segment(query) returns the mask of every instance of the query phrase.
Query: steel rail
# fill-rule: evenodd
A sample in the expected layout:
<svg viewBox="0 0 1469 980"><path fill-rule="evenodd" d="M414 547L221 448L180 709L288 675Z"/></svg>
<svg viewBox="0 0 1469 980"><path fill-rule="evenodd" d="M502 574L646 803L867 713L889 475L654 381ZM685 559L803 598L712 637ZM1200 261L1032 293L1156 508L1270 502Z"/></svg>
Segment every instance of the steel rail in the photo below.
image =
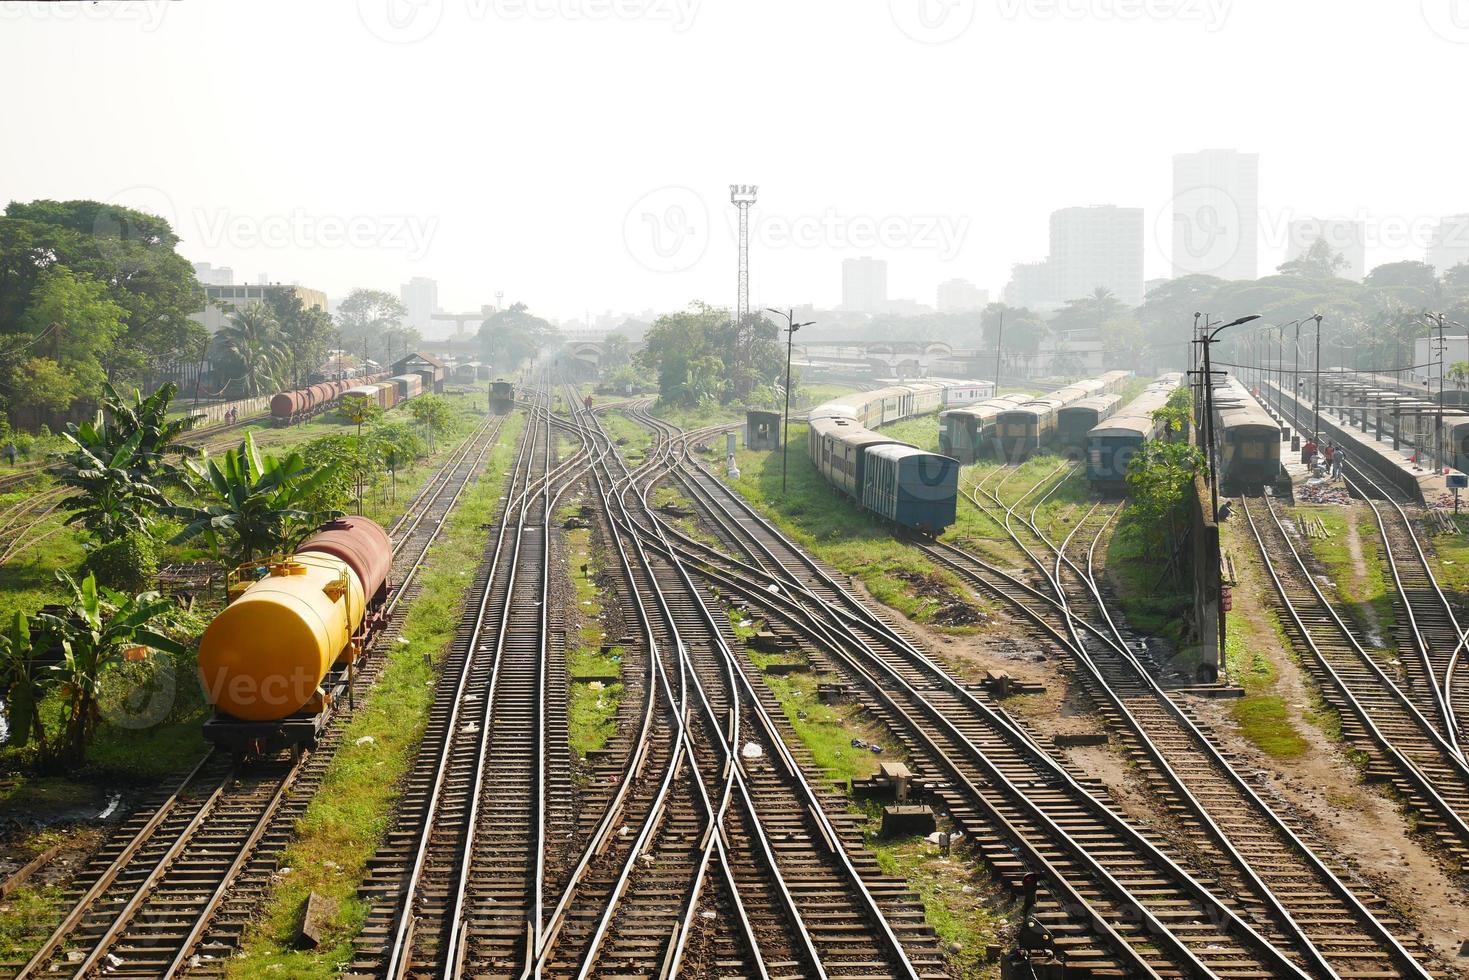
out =
<svg viewBox="0 0 1469 980"><path fill-rule="evenodd" d="M1195 890L1195 898L1207 906L1212 905L1224 917L1234 922L1237 930L1252 945L1265 952L1267 959L1277 960L1277 967L1293 974L1299 969L1268 941L1221 903L1166 856L1152 849L1152 845L1139 837L1139 847L1145 852L1151 851L1156 862L1163 866L1172 868L1180 882L1187 882L1189 887ZM982 716L987 716L995 727L1007 731L1013 739L1034 751L1034 747L1027 736L1015 728L1008 718L996 715L959 685L954 685L950 679L947 684L958 688L957 693L960 698ZM951 736L962 745L967 745L966 754L970 755L1001 784L1008 782L1002 773L992 770L988 761L980 751L939 712L934 712L930 704L927 709L936 719L940 728L947 728L952 732ZM1047 755L1042 755L1042 764L1053 768L1061 780L1072 782L1076 791L1090 798L1090 794ZM740 507L755 521L763 526L780 541L783 537L739 498L729 495L731 500ZM1021 802L1023 809L1031 809L1033 818L1038 818L1044 826L1049 817L1033 805L1015 787L1011 786L1011 790ZM913 652L909 655L943 678L948 676L927 661L927 656L914 649L900 638L896 638L897 642ZM1137 837L1135 831L1104 808L1100 808L1103 812L1101 818L1104 823L1118 821L1122 826L1113 828L1125 836ZM1192 951L1174 937L1170 931L1158 923L1157 930L1167 937L1166 943L1179 942L1177 953L1187 958L1192 957ZM885 670L898 686L906 686L906 681L892 672L892 667L880 658L870 653L866 654L879 665L879 669ZM817 568L819 578L825 579L838 595L845 596L845 592ZM919 705L928 705L927 699L910 690L910 695ZM1127 890L1113 879L1111 883L1115 890L1114 894L1128 894ZM1072 846L1083 856L1083 861L1091 861L1087 851L1074 842ZM809 566L814 564L797 549L792 548L793 553ZM1059 836L1065 838L1065 832L1053 824L1051 829ZM1098 865L1096 869L1104 881L1109 873ZM1151 914L1140 904L1136 903L1144 916ZM878 628L885 633L892 633L884 624ZM818 598L808 592L812 599L825 606ZM945 757L941 749L934 753L941 758ZM778 560L765 549L772 560L779 564ZM1198 968L1203 967L1195 961Z"/></svg>
<svg viewBox="0 0 1469 980"><path fill-rule="evenodd" d="M1311 653L1364 728L1404 774L1433 805L1462 839L1469 840L1469 826L1440 795L1435 784L1380 728L1350 686L1322 652L1289 596L1268 552L1246 498L1240 498L1252 532L1278 595ZM1437 740L1437 734L1400 690L1385 676L1372 658L1366 654L1319 590L1308 571L1304 578L1327 614L1335 623L1352 648L1379 680L1384 690L1389 691L1409 715L1416 715L1424 732ZM1270 513L1288 549L1302 570L1305 566L1271 508ZM1451 764L1457 757L1446 753L1445 757Z"/></svg>
<svg viewBox="0 0 1469 980"><path fill-rule="evenodd" d="M532 479L535 434L540 424L540 408L534 408L523 431L521 447L515 459L504 513L499 525L489 578L476 608L469 653L465 658L455 689L450 716L432 787L428 795L429 804L412 864L406 871L404 892L399 901L400 908L386 965L388 977L402 978L412 966L412 938L416 891L431 842L431 833L448 769L448 758L452 748L465 691L469 681L477 637L482 633L490 599L494 591L492 585L506 546L506 528L511 522L511 515L520 509L538 481ZM519 493L514 489L522 484Z"/></svg>

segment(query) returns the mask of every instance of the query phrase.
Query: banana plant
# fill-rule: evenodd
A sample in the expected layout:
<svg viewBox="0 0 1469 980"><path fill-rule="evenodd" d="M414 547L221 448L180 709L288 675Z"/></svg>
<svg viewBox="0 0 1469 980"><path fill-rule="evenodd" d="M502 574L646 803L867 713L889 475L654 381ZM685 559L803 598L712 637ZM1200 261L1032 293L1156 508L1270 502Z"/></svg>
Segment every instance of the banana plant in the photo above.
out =
<svg viewBox="0 0 1469 980"><path fill-rule="evenodd" d="M129 534L146 531L159 511L168 506L168 500L152 479L148 468L138 456L145 434L137 432L108 453L101 444L87 445L70 431L63 434L73 447L64 457L68 465L59 478L64 484L77 490L59 505L69 513L66 524L82 524L100 545L117 540Z"/></svg>
<svg viewBox="0 0 1469 980"><path fill-rule="evenodd" d="M122 661L126 650L142 647L177 656L187 653L184 645L150 627L153 622L177 606L154 591L130 596L99 586L91 573L79 584L66 570L58 570L56 576L70 591L70 600L60 613L39 612L34 618L60 647L62 660L50 669L66 703L65 759L72 765L81 764L101 716L99 708L104 672Z"/></svg>
<svg viewBox="0 0 1469 980"><path fill-rule="evenodd" d="M333 478L337 464L312 465L296 450L282 458L260 453L248 432L240 446L217 458L206 456L184 462L199 483L199 495L209 501L204 507L174 506L166 511L186 524L171 542L176 544L203 536L220 556L237 566L269 555L288 553L322 523L344 515L342 511L312 508L313 496Z"/></svg>
<svg viewBox="0 0 1469 980"><path fill-rule="evenodd" d="M39 755L48 756L46 733L40 710L40 704L55 682L55 676L39 655L43 652L33 640L26 616L17 611L8 630L0 634L0 698L4 703L10 728L9 741L12 746L24 747L34 738Z"/></svg>

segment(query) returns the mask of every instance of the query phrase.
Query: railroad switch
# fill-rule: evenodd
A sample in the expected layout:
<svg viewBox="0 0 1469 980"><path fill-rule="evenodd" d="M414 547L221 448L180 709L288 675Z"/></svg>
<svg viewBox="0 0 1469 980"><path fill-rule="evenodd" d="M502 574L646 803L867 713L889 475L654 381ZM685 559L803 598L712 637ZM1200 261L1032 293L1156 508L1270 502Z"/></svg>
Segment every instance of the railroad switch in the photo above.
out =
<svg viewBox="0 0 1469 980"><path fill-rule="evenodd" d="M926 805L903 805L895 804L883 807L880 834L884 837L918 835L926 835L934 832L936 828L936 818L933 809Z"/></svg>

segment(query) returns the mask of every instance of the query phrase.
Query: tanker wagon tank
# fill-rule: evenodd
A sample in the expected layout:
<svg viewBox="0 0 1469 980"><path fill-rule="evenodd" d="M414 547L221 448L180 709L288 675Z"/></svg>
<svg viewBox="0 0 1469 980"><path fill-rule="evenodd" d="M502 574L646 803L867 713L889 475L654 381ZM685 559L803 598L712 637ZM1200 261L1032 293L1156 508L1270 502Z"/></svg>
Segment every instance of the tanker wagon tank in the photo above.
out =
<svg viewBox="0 0 1469 980"><path fill-rule="evenodd" d="M288 747L295 752L315 747L336 703L346 693L364 650L384 624L393 545L383 528L368 518L351 516L325 524L289 556L256 563L231 578L230 603L210 624L200 641L198 660L201 682L216 713L204 724L204 739L240 757L267 755Z"/></svg>

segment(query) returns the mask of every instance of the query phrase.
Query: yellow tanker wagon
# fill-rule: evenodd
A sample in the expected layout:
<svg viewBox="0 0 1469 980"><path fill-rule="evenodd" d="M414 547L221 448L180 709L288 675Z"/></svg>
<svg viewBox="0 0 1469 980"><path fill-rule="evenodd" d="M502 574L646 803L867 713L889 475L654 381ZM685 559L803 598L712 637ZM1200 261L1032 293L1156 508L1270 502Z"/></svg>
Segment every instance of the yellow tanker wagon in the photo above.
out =
<svg viewBox="0 0 1469 980"><path fill-rule="evenodd" d="M291 555L254 565L232 586L229 605L212 621L200 642L198 662L203 687L216 712L203 728L206 740L241 755L262 755L288 748L313 748L337 698L344 696L358 658L374 634L382 628L392 559L391 540L377 523L355 515L326 524Z"/></svg>

